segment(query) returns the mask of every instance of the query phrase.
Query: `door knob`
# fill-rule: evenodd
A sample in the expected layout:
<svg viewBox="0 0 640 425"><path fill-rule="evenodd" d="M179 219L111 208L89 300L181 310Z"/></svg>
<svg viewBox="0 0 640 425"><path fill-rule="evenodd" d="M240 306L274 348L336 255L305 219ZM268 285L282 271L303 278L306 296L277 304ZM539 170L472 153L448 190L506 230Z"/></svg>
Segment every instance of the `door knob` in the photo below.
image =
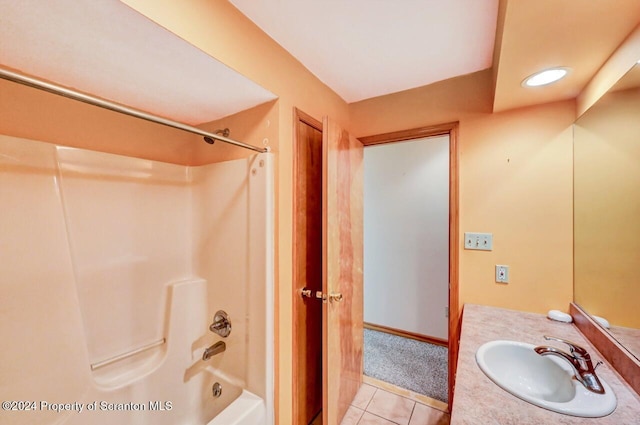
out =
<svg viewBox="0 0 640 425"><path fill-rule="evenodd" d="M321 291L316 291L314 294L312 290L305 288L301 289L301 296L304 298L315 298L320 300L324 303L327 303L328 301L335 302L341 302L343 299L343 295L340 293L332 293L328 295L328 296Z"/></svg>
<svg viewBox="0 0 640 425"><path fill-rule="evenodd" d="M315 294L312 290L305 288L302 289L300 293L303 298L314 298L322 300L324 302L326 302L327 298L321 291L316 291Z"/></svg>
<svg viewBox="0 0 640 425"><path fill-rule="evenodd" d="M341 302L343 299L343 295L340 293L331 293L329 296L329 300L333 302Z"/></svg>

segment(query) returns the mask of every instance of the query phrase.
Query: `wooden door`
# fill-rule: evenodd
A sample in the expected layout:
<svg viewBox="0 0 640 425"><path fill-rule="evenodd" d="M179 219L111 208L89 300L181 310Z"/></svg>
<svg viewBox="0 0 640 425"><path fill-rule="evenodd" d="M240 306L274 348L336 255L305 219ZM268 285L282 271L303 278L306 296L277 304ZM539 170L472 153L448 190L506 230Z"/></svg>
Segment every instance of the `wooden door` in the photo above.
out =
<svg viewBox="0 0 640 425"><path fill-rule="evenodd" d="M323 292L327 298L323 306L323 425L339 425L361 384L363 369L363 145L334 122L325 117L323 122Z"/></svg>
<svg viewBox="0 0 640 425"><path fill-rule="evenodd" d="M301 297L302 288L310 289L313 294L322 290L322 229L323 225L322 200L322 176L323 172L322 159L322 123L296 109L295 114L296 131L294 153L294 184L295 188L294 207L294 244L293 259L294 268L293 291L293 342L294 346L293 371L293 403L294 425L309 425L322 409L322 304L318 299Z"/></svg>

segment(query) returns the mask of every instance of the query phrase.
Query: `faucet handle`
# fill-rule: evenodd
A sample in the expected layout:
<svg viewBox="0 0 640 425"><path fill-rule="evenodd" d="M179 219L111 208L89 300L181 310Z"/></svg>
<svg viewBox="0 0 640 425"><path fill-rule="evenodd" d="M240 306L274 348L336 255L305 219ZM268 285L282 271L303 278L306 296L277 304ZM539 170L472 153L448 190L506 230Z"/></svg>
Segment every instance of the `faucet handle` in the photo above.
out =
<svg viewBox="0 0 640 425"><path fill-rule="evenodd" d="M577 344L567 340L560 338L552 336L544 335L545 340L552 340L560 342L565 344L569 346L570 351L576 358L585 359L585 360L590 359L590 356L586 349Z"/></svg>
<svg viewBox="0 0 640 425"><path fill-rule="evenodd" d="M213 323L209 327L210 331L219 335L225 337L229 336L231 329L231 323L229 317L225 311L220 310L215 313L213 320Z"/></svg>

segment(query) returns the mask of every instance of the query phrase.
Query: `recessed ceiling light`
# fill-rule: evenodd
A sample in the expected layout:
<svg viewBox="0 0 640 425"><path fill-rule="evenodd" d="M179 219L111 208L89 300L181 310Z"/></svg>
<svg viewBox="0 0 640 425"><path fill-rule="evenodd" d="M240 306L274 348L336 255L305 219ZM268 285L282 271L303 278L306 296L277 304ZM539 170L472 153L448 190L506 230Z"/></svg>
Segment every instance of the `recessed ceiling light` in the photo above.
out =
<svg viewBox="0 0 640 425"><path fill-rule="evenodd" d="M522 82L522 86L527 87L535 87L550 84L559 80L566 76L569 72L569 68L563 67L557 67L544 70L536 73L528 77Z"/></svg>

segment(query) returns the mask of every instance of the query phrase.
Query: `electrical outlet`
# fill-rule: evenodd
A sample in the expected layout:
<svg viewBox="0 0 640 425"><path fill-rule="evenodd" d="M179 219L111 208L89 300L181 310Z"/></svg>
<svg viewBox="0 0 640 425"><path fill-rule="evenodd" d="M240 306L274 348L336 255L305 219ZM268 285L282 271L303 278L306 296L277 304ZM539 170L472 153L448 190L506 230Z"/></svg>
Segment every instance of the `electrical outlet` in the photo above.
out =
<svg viewBox="0 0 640 425"><path fill-rule="evenodd" d="M493 241L491 233L485 233L465 232L464 236L465 238L464 248L471 250L480 250L491 251L493 246Z"/></svg>
<svg viewBox="0 0 640 425"><path fill-rule="evenodd" d="M509 281L509 266L505 265L496 265L495 267L496 277L495 281L498 283L508 283Z"/></svg>

